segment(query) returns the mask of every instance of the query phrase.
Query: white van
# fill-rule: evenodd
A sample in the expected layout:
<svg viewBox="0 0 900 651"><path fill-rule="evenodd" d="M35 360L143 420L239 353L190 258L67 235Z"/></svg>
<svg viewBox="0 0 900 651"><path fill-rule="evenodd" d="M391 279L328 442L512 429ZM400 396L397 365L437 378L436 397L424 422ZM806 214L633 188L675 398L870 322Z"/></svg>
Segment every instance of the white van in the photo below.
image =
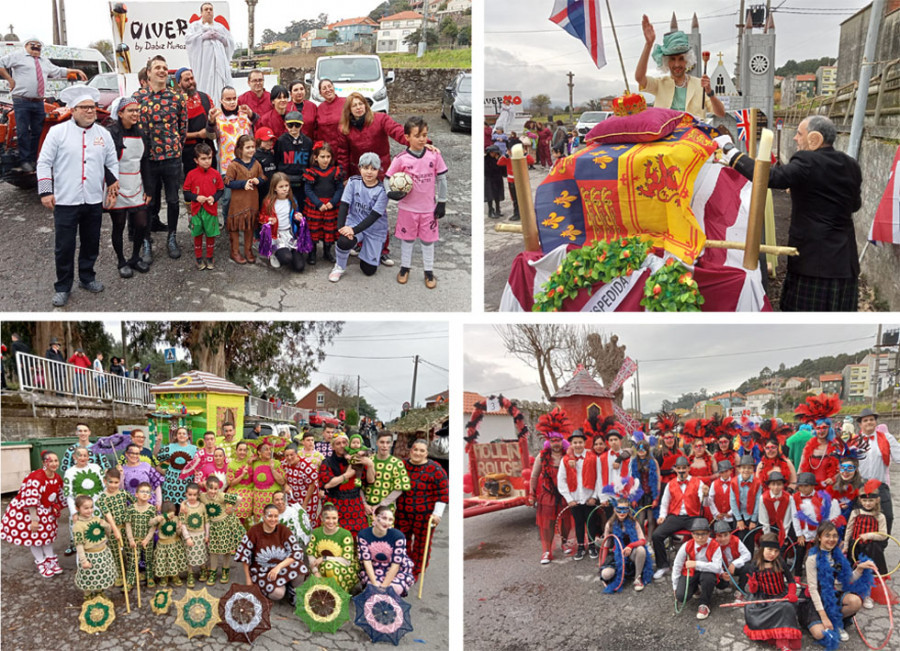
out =
<svg viewBox="0 0 900 651"><path fill-rule="evenodd" d="M379 56L373 55L338 55L317 58L315 73L306 73L304 80L311 88L311 99L316 105L324 101L318 91L320 79L329 79L333 82L337 96L346 97L353 92L358 92L366 98L374 112L389 113L389 102L386 84L393 82L395 78L394 71L383 72Z"/></svg>
<svg viewBox="0 0 900 651"><path fill-rule="evenodd" d="M98 50L91 48L83 48L45 44L42 51L43 56L48 57L53 64L65 68L76 68L83 71L89 80L99 74L115 72L103 55ZM60 91L73 83L64 79L50 79L46 87L45 92L46 97L58 97ZM15 41L0 41L0 57L18 50L24 50L24 43ZM0 100L11 102L9 86L5 80L0 80Z"/></svg>

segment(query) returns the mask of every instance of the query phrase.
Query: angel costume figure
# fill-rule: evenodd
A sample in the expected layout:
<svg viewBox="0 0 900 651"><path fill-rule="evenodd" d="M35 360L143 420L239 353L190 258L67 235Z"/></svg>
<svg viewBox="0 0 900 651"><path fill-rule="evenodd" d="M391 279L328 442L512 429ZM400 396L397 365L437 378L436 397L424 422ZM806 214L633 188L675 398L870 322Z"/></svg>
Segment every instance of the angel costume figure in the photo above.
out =
<svg viewBox="0 0 900 651"><path fill-rule="evenodd" d="M201 7L201 19L190 23L185 38L188 59L196 81L197 89L214 98L220 98L223 88L232 84L230 62L235 49L235 42L223 19L214 20L214 11L212 3L204 3Z"/></svg>

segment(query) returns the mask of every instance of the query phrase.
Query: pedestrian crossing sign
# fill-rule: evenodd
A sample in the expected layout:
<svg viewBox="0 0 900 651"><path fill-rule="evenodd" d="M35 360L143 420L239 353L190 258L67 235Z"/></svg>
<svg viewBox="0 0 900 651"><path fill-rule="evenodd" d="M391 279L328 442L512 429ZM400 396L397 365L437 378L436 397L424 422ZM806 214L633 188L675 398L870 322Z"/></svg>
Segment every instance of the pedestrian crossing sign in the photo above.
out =
<svg viewBox="0 0 900 651"><path fill-rule="evenodd" d="M164 359L166 364L174 364L176 361L176 348L170 348L164 349Z"/></svg>

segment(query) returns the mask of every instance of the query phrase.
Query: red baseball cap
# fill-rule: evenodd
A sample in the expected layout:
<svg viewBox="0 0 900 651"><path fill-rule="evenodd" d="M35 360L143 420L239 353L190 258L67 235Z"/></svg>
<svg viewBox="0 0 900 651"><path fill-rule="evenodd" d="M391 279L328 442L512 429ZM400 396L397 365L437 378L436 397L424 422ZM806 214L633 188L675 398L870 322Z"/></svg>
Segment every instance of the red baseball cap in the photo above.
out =
<svg viewBox="0 0 900 651"><path fill-rule="evenodd" d="M274 133L270 128L266 127L261 127L254 132L255 139L264 141L276 139Z"/></svg>

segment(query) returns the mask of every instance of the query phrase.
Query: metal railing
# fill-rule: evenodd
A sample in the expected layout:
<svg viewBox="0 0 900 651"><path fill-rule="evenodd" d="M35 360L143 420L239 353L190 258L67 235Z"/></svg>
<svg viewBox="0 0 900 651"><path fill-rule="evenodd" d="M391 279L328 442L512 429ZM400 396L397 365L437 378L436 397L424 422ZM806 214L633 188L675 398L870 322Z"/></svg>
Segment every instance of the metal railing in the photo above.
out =
<svg viewBox="0 0 900 651"><path fill-rule="evenodd" d="M20 390L53 393L59 396L112 402L142 406L155 404L150 392L151 384L137 379L120 376L106 372L98 372L67 363L59 362L30 354L19 353L15 356Z"/></svg>
<svg viewBox="0 0 900 651"><path fill-rule="evenodd" d="M283 404L279 409L277 404L257 397L248 396L247 412L246 416L275 421L286 421L295 423L301 420L308 420L309 410Z"/></svg>

